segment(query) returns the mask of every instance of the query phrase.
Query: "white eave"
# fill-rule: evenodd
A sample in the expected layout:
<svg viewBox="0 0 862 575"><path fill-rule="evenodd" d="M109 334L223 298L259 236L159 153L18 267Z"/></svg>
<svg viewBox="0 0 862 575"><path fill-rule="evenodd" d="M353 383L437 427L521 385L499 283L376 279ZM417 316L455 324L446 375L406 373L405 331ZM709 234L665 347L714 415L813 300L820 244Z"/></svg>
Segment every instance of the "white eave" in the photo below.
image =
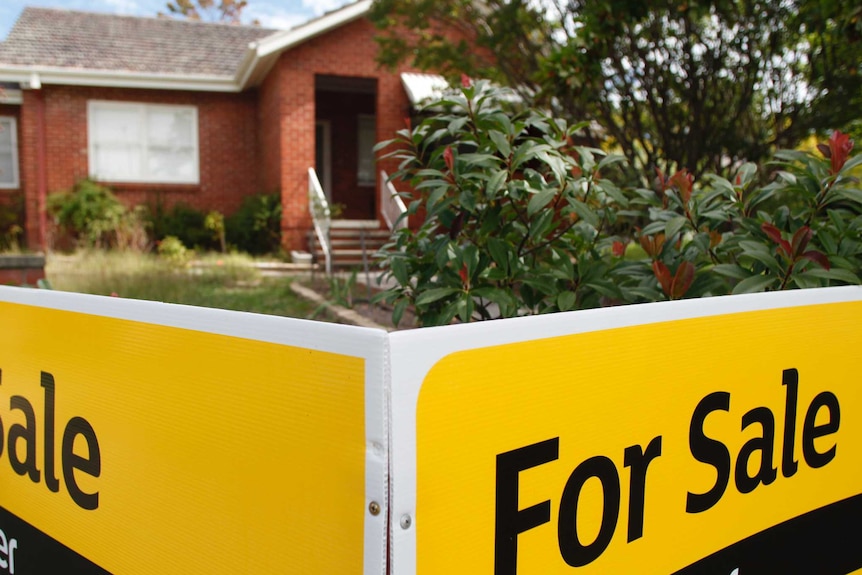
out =
<svg viewBox="0 0 862 575"><path fill-rule="evenodd" d="M250 43L236 76L235 81L240 90L258 84L267 74L282 52L309 40L367 15L372 5L372 0L360 0L292 29L281 32L277 32L258 41Z"/></svg>
<svg viewBox="0 0 862 575"><path fill-rule="evenodd" d="M34 77L42 84L112 87L225 92L237 92L241 90L229 76L206 75L160 74L136 72L57 68L37 66L18 66L0 65L0 80L10 82L18 82L25 86L32 86Z"/></svg>

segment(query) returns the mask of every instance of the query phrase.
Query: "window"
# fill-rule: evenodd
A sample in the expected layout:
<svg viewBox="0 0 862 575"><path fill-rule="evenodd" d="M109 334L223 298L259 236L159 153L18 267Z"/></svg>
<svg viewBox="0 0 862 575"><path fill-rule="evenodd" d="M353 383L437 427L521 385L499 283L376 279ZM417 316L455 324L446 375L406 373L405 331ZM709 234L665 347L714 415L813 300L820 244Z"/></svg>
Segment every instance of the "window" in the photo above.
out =
<svg viewBox="0 0 862 575"><path fill-rule="evenodd" d="M191 106L175 106L136 104L100 101L90 101L88 108L89 166L91 177L101 181L124 182L197 184L199 180L199 167L197 109Z"/></svg>
<svg viewBox="0 0 862 575"><path fill-rule="evenodd" d="M19 176L17 138L17 125L15 117L0 117L0 188L9 189L19 188Z"/></svg>
<svg viewBox="0 0 862 575"><path fill-rule="evenodd" d="M375 172L375 167L374 146L376 142L376 117L372 115L360 115L358 118L358 172L357 177L359 186L374 186L376 181Z"/></svg>

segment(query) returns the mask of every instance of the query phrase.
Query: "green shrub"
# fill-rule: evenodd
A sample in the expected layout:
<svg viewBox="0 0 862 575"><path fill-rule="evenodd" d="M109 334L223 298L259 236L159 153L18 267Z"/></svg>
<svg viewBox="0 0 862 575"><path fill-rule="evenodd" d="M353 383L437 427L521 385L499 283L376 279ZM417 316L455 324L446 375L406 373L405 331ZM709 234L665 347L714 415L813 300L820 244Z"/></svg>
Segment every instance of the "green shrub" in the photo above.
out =
<svg viewBox="0 0 862 575"><path fill-rule="evenodd" d="M181 240L174 236L167 236L157 242L157 251L160 257L164 258L172 264L180 266L188 263L189 257L189 252Z"/></svg>
<svg viewBox="0 0 862 575"><path fill-rule="evenodd" d="M275 253L280 249L281 239L281 197L279 193L245 196L239 209L225 220L226 241L241 250L253 254Z"/></svg>
<svg viewBox="0 0 862 575"><path fill-rule="evenodd" d="M395 324L410 305L423 325L447 324L457 318L462 322L620 304L727 294L860 283L862 267L862 190L852 171L862 165L862 155L850 156L854 143L839 131L818 148L820 155L795 151L777 151L769 177L758 177L758 166L742 164L732 181L710 174L697 181L685 168L666 175L656 168L655 188L620 189L609 176L622 158L595 149L571 145L578 128L533 109L510 115L500 106L500 90L480 82L463 87L462 94L432 105L449 109L428 117L415 127L399 131L396 139L380 145L403 163L393 176L409 183L415 192L408 197L410 214L426 214L418 230L401 230L381 251L381 263L396 284L377 297L393 305Z"/></svg>
<svg viewBox="0 0 862 575"><path fill-rule="evenodd" d="M221 252L226 252L226 241L224 216L220 212L213 210L206 214L204 222L204 227L212 233L213 239L217 241Z"/></svg>
<svg viewBox="0 0 862 575"><path fill-rule="evenodd" d="M159 199L150 207L152 232L155 240L160 241L169 236L177 238L186 246L192 247L203 250L212 250L220 248L218 242L214 237L212 231L206 227L206 214L202 211L194 208L183 202L178 202L167 210L161 200Z"/></svg>
<svg viewBox="0 0 862 575"><path fill-rule="evenodd" d="M48 195L48 208L59 227L72 235L78 243L88 247L108 247L115 244L117 228L122 224L126 209L109 188L89 180L82 180L74 186L72 190Z"/></svg>
<svg viewBox="0 0 862 575"><path fill-rule="evenodd" d="M5 202L0 202L0 251L13 252L21 251L21 241L24 229L24 202L23 195L17 195Z"/></svg>

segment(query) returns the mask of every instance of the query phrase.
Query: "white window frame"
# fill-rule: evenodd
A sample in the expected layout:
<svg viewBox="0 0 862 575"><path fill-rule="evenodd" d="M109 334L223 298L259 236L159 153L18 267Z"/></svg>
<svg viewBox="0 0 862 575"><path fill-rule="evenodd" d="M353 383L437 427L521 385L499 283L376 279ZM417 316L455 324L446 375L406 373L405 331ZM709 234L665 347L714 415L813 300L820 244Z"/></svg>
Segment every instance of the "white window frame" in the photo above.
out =
<svg viewBox="0 0 862 575"><path fill-rule="evenodd" d="M196 185L200 183L200 159L198 117L198 111L196 106L153 104L97 100L89 100L88 105L88 142L89 172L92 178L98 181L106 181L124 183L170 184L192 184ZM148 165L149 142L146 128L147 122L147 115L151 109L164 109L181 110L191 112L192 124L193 166L194 170L192 177L187 178L153 177L145 173L135 174L128 177L120 177L112 176L108 178L99 175L95 166L96 156L95 150L96 146L93 136L96 132L94 111L108 109L135 111L139 116L141 124L140 136L141 154L140 164L141 170L145 170Z"/></svg>
<svg viewBox="0 0 862 575"><path fill-rule="evenodd" d="M4 182L0 181L0 189L18 189L20 185L19 159L17 133L17 119L13 116L0 116L0 121L4 122L8 121L8 129L11 135L12 178L13 182ZM7 129L5 126L3 130Z"/></svg>

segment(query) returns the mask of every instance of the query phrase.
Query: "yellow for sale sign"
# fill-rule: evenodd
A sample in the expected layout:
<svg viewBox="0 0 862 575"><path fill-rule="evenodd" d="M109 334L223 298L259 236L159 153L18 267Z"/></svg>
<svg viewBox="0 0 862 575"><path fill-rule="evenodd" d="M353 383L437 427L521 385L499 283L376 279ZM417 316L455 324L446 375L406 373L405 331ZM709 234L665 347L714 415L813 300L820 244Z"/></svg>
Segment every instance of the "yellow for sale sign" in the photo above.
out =
<svg viewBox="0 0 862 575"><path fill-rule="evenodd" d="M463 328L448 349L463 344L464 350L443 354L420 380L415 403L415 501L394 501L409 513L410 522L402 522L403 533L412 532L417 573L526 573L752 574L771 573L846 574L862 568L862 382L858 366L862 344L862 302L856 300L707 315L698 309L691 317L645 323L625 318L639 307L571 315L572 321L597 322L601 329L580 328L578 333L531 339L527 334L541 332L540 317L509 326L524 340L482 347L482 335ZM395 448L395 494L399 494L398 466L406 461ZM618 327L602 325L603 313L613 314Z"/></svg>
<svg viewBox="0 0 862 575"><path fill-rule="evenodd" d="M140 321L10 302L0 304L0 573L40 574L45 573L361 573L384 552L383 518L369 518L366 485L366 391L368 363L376 361L370 347L349 343L362 333L345 328L240 314L92 298L84 301L88 307L106 305L118 313L131 306ZM166 320L244 333L230 323L252 325L244 332L264 334L261 338L229 335L142 321L149 314ZM370 520L379 520L378 549L365 543ZM277 343L279 339L307 341L307 346Z"/></svg>

